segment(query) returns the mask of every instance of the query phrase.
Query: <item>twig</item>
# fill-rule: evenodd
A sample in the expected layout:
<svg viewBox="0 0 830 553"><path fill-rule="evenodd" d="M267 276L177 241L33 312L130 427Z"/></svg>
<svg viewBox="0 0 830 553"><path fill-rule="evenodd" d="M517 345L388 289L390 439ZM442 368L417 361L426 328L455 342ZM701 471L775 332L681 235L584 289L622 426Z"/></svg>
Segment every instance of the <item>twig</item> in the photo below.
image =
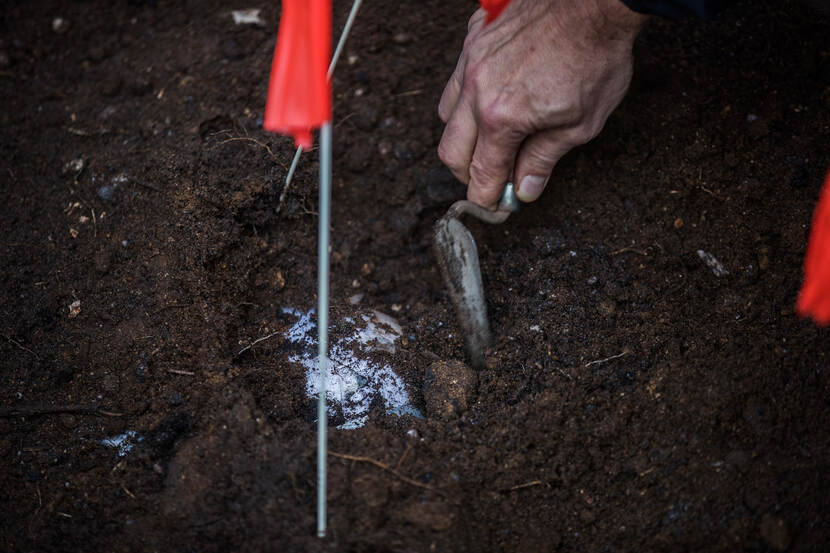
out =
<svg viewBox="0 0 830 553"><path fill-rule="evenodd" d="M710 195L720 201L725 201L724 198L702 185L699 185L699 188L706 193Z"/></svg>
<svg viewBox="0 0 830 553"><path fill-rule="evenodd" d="M415 442L410 442L407 446L405 450L397 462L394 468L395 470L399 469L401 465L415 444Z"/></svg>
<svg viewBox="0 0 830 553"><path fill-rule="evenodd" d="M418 95L423 93L425 89L416 89L409 91L405 92L394 95L395 98Z"/></svg>
<svg viewBox="0 0 830 553"><path fill-rule="evenodd" d="M14 345L23 350L34 355L37 359L41 359L37 353L30 349L24 346L9 336L6 336L7 340Z"/></svg>
<svg viewBox="0 0 830 553"><path fill-rule="evenodd" d="M629 252L636 253L643 256L649 256L645 251L629 247L624 247L612 252L611 255L617 255L623 253Z"/></svg>
<svg viewBox="0 0 830 553"><path fill-rule="evenodd" d="M50 414L63 414L67 413L74 414L82 414L100 416L107 416L118 417L123 415L120 413L104 410L100 407L96 405L59 405L55 406L41 405L31 405L29 406L22 406L0 409L0 418L35 416Z"/></svg>
<svg viewBox="0 0 830 553"><path fill-rule="evenodd" d="M168 369L168 372L173 374L189 376L193 376L195 373L191 371L182 370L178 369Z"/></svg>
<svg viewBox="0 0 830 553"><path fill-rule="evenodd" d="M254 138L250 137L233 137L228 139L227 139L220 142L216 145L222 145L230 142L239 141L244 141L251 142L258 145L266 150L273 160L280 165L283 169L288 170L288 168L274 153L269 146L258 140Z"/></svg>
<svg viewBox="0 0 830 553"><path fill-rule="evenodd" d="M136 498L136 497L129 489L122 485L122 490L130 497L135 500Z"/></svg>
<svg viewBox="0 0 830 553"><path fill-rule="evenodd" d="M584 365L585 368L591 365L605 363L605 362L619 358L630 353L630 351L626 350L618 354L602 359L589 362Z"/></svg>
<svg viewBox="0 0 830 553"><path fill-rule="evenodd" d="M535 480L533 481L513 486L504 491L513 491L517 490L531 487L543 484L543 482L539 480Z"/></svg>
<svg viewBox="0 0 830 553"><path fill-rule="evenodd" d="M412 479L401 474L396 470L381 462L368 457L337 453L329 450L329 455L339 458L349 460L371 464L395 476L401 480L413 486L417 487L443 495L443 492L432 487Z"/></svg>
<svg viewBox="0 0 830 553"><path fill-rule="evenodd" d="M238 356L250 349L255 345L263 341L271 338L279 334L279 332L275 332L260 338L254 341L250 344L239 351L236 355Z"/></svg>

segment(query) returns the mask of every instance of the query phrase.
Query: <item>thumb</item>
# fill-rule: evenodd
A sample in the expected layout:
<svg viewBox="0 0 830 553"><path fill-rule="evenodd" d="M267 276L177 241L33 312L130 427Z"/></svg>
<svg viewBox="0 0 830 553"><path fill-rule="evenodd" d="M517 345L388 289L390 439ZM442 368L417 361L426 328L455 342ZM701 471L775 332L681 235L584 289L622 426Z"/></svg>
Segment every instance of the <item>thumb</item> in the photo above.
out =
<svg viewBox="0 0 830 553"><path fill-rule="evenodd" d="M520 147L516 160L514 171L514 180L516 194L519 200L525 203L535 201L541 195L547 184L551 173L555 165L572 147L558 131L553 130L533 135L527 138Z"/></svg>

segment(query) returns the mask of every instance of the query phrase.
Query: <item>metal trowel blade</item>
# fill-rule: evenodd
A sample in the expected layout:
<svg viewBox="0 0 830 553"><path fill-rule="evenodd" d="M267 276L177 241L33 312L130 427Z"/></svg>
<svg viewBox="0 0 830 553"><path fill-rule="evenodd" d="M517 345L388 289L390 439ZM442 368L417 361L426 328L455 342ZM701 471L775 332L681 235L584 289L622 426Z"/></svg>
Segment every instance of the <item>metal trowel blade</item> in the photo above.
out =
<svg viewBox="0 0 830 553"><path fill-rule="evenodd" d="M465 333L467 351L475 368L482 369L484 361L484 352L489 345L491 337L486 309L486 302L477 248L471 232L454 216L448 214L436 223L434 241L437 257L459 321Z"/></svg>

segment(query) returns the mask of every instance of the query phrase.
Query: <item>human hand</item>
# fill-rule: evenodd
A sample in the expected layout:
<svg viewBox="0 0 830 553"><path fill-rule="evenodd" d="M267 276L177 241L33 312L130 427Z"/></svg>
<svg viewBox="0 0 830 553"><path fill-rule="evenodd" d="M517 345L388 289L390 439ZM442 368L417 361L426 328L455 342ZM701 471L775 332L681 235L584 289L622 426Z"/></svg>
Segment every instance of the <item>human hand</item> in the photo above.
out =
<svg viewBox="0 0 830 553"><path fill-rule="evenodd" d="M513 0L495 21L484 27L485 13L478 9L470 19L467 36L457 66L444 91L439 106L439 115L446 125L438 150L439 157L468 188L467 199L491 209L496 205L506 182L513 180L518 198L525 202L536 201L546 185L549 175L560 158L572 148L587 142L599 133L611 112L621 101L630 83L632 72L632 45L647 17L629 10L620 0Z"/></svg>

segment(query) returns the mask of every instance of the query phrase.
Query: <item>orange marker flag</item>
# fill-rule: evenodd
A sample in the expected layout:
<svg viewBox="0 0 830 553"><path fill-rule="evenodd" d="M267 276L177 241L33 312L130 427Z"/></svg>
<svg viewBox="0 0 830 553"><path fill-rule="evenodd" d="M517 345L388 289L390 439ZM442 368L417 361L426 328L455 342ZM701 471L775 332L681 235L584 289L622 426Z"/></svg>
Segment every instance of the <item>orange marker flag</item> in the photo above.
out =
<svg viewBox="0 0 830 553"><path fill-rule="evenodd" d="M487 13L485 24L489 23L496 19L504 9L510 2L512 0L480 0L480 5Z"/></svg>
<svg viewBox="0 0 830 553"><path fill-rule="evenodd" d="M271 72L263 124L265 130L292 135L297 146L307 149L312 145L312 130L331 119L331 93L327 73L331 52L331 0L283 0L278 36Z"/></svg>
<svg viewBox="0 0 830 553"><path fill-rule="evenodd" d="M814 212L809 240L804 265L804 281L798 299L796 308L799 315L812 318L819 325L830 325L830 174L828 172L818 203Z"/></svg>

